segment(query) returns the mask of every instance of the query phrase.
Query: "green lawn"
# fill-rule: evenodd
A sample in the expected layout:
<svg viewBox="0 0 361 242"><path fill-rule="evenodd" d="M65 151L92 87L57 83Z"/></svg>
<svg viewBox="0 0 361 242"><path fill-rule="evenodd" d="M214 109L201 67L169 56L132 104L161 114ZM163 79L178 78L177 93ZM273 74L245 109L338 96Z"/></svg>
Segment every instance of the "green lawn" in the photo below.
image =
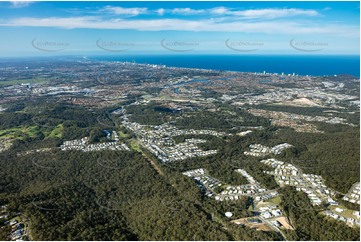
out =
<svg viewBox="0 0 361 242"><path fill-rule="evenodd" d="M272 203L272 204L279 205L281 203L281 199L280 196L276 196L276 197L270 199L265 201L265 202Z"/></svg>
<svg viewBox="0 0 361 242"><path fill-rule="evenodd" d="M11 219L9 220L11 221L13 221L18 220L16 221L21 222L21 220L20 216L17 216Z"/></svg>
<svg viewBox="0 0 361 242"><path fill-rule="evenodd" d="M48 134L46 134L47 138L56 138L54 137L60 138L62 137L63 127L63 126L64 125L60 124L58 125Z"/></svg>
<svg viewBox="0 0 361 242"><path fill-rule="evenodd" d="M132 140L131 139L130 144L131 149L135 150L139 152L143 152L141 150L141 148L138 142L134 140Z"/></svg>
<svg viewBox="0 0 361 242"><path fill-rule="evenodd" d="M130 136L128 134L124 134L122 131L118 131L119 138L127 138Z"/></svg>
<svg viewBox="0 0 361 242"><path fill-rule="evenodd" d="M21 126L23 127L16 127L4 130L0 130L0 139L3 138L19 139L23 139L24 137L25 136L36 137L36 134L40 131L38 127L36 126L31 126L25 127Z"/></svg>
<svg viewBox="0 0 361 242"><path fill-rule="evenodd" d="M26 126L22 126L18 127L15 127L3 130L0 130L0 139L5 138L16 139L20 139L20 140L24 139L25 136L32 137L36 137L37 133L41 132L41 129L37 126L30 126L24 127ZM53 130L49 131L43 131L44 135L48 138L53 138L57 137L61 139L63 130L63 125L59 123Z"/></svg>
<svg viewBox="0 0 361 242"><path fill-rule="evenodd" d="M354 216L353 214L354 210L351 210L345 207L344 205L340 204L337 206L330 206L330 209L343 216L347 217L356 218L355 214ZM340 213L336 212L335 209L336 208L338 208L336 207L343 209L344 211Z"/></svg>

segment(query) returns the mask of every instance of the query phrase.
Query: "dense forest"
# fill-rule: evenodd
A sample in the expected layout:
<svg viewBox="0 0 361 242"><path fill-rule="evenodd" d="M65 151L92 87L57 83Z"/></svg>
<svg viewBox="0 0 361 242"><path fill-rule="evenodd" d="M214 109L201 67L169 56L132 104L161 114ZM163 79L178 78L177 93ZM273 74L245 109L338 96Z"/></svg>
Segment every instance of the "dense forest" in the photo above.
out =
<svg viewBox="0 0 361 242"><path fill-rule="evenodd" d="M21 157L1 171L1 177L12 177L11 183L15 186L1 186L1 192L2 196L0 202L4 204L8 203L11 211L22 211L30 217L33 237L38 240L191 240L244 240L248 238L266 240L279 238L277 234L252 231L244 228L242 233L233 233L237 228L229 230L223 229L222 225L213 221L214 217L224 217L223 213L232 208L228 206L218 207L219 205L201 195L191 179L180 175L174 177L176 184L176 189L154 170L140 153L128 152L109 152L95 153L69 152L56 152L52 154L39 154ZM243 208L245 211L250 202L246 200L233 205L235 210ZM7 159L12 160L16 154L7 153ZM247 216L247 212L239 211L239 215ZM1 161L6 160L2 154Z"/></svg>
<svg viewBox="0 0 361 242"><path fill-rule="evenodd" d="M284 210L288 215L292 223L295 224L295 231L290 230L286 231L287 235L290 240L323 241L329 240L346 241L359 240L360 236L360 232L358 228L351 228L341 222L326 217L320 213L320 208L314 207L311 204L306 194L302 192L298 192L290 187L287 187L280 190L282 197L282 206Z"/></svg>
<svg viewBox="0 0 361 242"><path fill-rule="evenodd" d="M94 110L63 103L37 100L24 103L15 103L6 111L0 114L0 130L9 130L5 135L14 136L15 140L11 149L0 153L0 205L8 203L10 212L20 211L30 218L33 238L37 240L281 240L282 236L274 232L262 232L229 223L224 213L231 210L237 217L246 217L254 215L249 209L251 202L247 197L232 203L220 203L203 195L192 179L182 175L183 171L202 167L208 170L211 175L225 183L238 185L248 182L233 170L241 167L270 190L278 187L273 177L262 172L271 169L259 162L259 158L248 157L243 154L250 144L258 143L271 146L286 142L295 146L276 158L297 165L306 172L323 175L328 186L344 193L359 179L359 127L316 123L325 133L316 134L298 133L289 128L272 127L268 119L253 116L244 110L220 103L217 112L205 111L175 111L155 103L126 107L132 121L144 124L160 124L171 121L177 128L212 129L229 132L234 135L221 137L207 136L178 136L173 138L178 144L188 138L205 138L207 142L199 145L203 150L217 149L218 153L211 156L194 158L168 164L161 163L146 150L89 152L73 151L63 152L56 148L64 141L90 136L92 143L106 141L103 130L120 130L128 135L122 141L131 146L135 135L120 125L121 116L109 114L118 107ZM282 205L295 227L295 231L286 231L288 240L355 240L359 238L358 231L326 218L311 207L306 195L289 188L280 189L282 196ZM243 137L235 134L248 126L264 126ZM24 151L45 147L53 149L43 152L24 154ZM149 158L157 163L164 173L160 174L150 165ZM63 129L57 133L59 123Z"/></svg>

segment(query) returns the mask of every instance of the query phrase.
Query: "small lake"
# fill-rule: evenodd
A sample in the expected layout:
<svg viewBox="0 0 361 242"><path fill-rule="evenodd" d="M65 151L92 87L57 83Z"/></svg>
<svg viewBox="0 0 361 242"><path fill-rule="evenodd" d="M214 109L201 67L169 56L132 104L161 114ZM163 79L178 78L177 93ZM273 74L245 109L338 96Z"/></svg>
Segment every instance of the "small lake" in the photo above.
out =
<svg viewBox="0 0 361 242"><path fill-rule="evenodd" d="M210 81L207 79L193 79L189 81L185 81L177 83L176 85L181 85L195 83L201 82L202 84L202 82L205 83Z"/></svg>
<svg viewBox="0 0 361 242"><path fill-rule="evenodd" d="M272 80L262 80L257 83L261 84L272 83Z"/></svg>

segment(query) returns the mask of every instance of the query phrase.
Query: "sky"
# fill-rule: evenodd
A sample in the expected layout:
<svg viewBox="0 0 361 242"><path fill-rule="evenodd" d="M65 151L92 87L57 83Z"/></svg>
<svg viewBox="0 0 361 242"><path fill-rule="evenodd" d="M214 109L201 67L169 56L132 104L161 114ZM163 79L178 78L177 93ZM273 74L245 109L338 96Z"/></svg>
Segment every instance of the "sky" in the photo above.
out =
<svg viewBox="0 0 361 242"><path fill-rule="evenodd" d="M103 2L0 2L0 57L19 56L76 55L120 55L153 54L195 54L280 55L359 55L360 47L360 3L356 1L350 2L335 2L331 1L315 2L169 2Z"/></svg>

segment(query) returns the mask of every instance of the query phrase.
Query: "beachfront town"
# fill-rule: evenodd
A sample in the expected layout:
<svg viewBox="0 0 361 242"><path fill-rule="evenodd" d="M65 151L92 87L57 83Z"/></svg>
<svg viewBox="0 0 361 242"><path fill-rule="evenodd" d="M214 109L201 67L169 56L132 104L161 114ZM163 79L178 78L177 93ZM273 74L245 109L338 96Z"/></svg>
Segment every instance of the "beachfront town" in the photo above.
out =
<svg viewBox="0 0 361 242"><path fill-rule="evenodd" d="M60 102L85 107L90 109L116 107L110 114L121 116L121 126L134 134L133 141L152 154L163 164L170 164L197 157L208 157L220 153L218 149L203 150L201 145L207 142L207 136L226 138L232 135L244 137L263 129L260 124L240 126L233 134L211 129L182 129L170 122L157 125L141 124L133 121L122 104L126 101L138 106L159 103L179 112L201 110L218 113L217 105L226 103L243 110L245 114L269 120L271 125L291 128L298 132L312 133L319 135L326 133L316 124L341 125L350 128L358 126L357 122L351 122L347 115L356 115L354 109L360 107L359 94L353 90L360 80L347 76L335 77L287 75L274 73L253 73L166 67L162 65L139 64L126 62L95 62L82 60L76 74L68 71L71 62L60 65L49 62L35 68L27 68L16 70L0 67L4 80L11 80L0 87L0 113L6 112L8 104L28 97L53 98ZM259 140L252 143L241 152L253 162L258 162L267 167L263 172L272 176L279 187L290 186L305 193L313 207L328 219L340 221L351 227L357 227L360 223L360 212L345 207L336 197L341 196L342 201L356 205L360 205L360 184L355 182L345 195L327 186L322 176L305 172L299 167L286 159L278 158L294 145L282 141L273 146L266 146ZM231 222L266 231L270 229L282 233L278 228L292 229L292 223L287 218L280 205L282 200L278 188L271 190L255 179L246 167L235 167L233 171L247 180L245 184L230 185L212 176L211 172L203 168L182 171L183 175L192 178L204 195L213 201L224 204L248 198L253 202L249 209L255 216L242 218L230 213L224 214ZM88 152L109 150L129 152L135 147L119 138L121 133L116 130L103 130L107 137L101 142L90 142L91 136L62 141L61 145L51 148L38 148L18 153L18 155L26 155L58 149L63 152L72 151ZM3 205L0 218L12 226L9 238L13 240L30 240L29 220L20 214L9 214ZM10 149L15 139L10 136L8 130L0 134L0 153ZM312 113L298 113L294 110L308 108L322 111ZM180 142L175 142L175 136L193 136L187 137ZM229 113L241 121L244 117ZM277 108L283 106L289 107L286 109Z"/></svg>
<svg viewBox="0 0 361 242"><path fill-rule="evenodd" d="M320 106L323 104L327 104L331 106L336 106L337 101L347 101L351 105L359 105L359 102L355 103L350 100L355 100L355 96L337 93L330 93L325 91L325 90L329 91L330 89L325 86L324 88L320 87L312 88L306 88L302 89L298 88L286 88L278 89L258 95L251 95L245 94L242 96L238 96L242 100L237 101L233 104L238 105L242 105L246 104L255 105L263 103L284 102L291 102L308 105L313 105ZM337 89L332 89L339 92L342 88ZM342 83L335 83L335 85L342 85ZM293 98L297 95L298 99Z"/></svg>

